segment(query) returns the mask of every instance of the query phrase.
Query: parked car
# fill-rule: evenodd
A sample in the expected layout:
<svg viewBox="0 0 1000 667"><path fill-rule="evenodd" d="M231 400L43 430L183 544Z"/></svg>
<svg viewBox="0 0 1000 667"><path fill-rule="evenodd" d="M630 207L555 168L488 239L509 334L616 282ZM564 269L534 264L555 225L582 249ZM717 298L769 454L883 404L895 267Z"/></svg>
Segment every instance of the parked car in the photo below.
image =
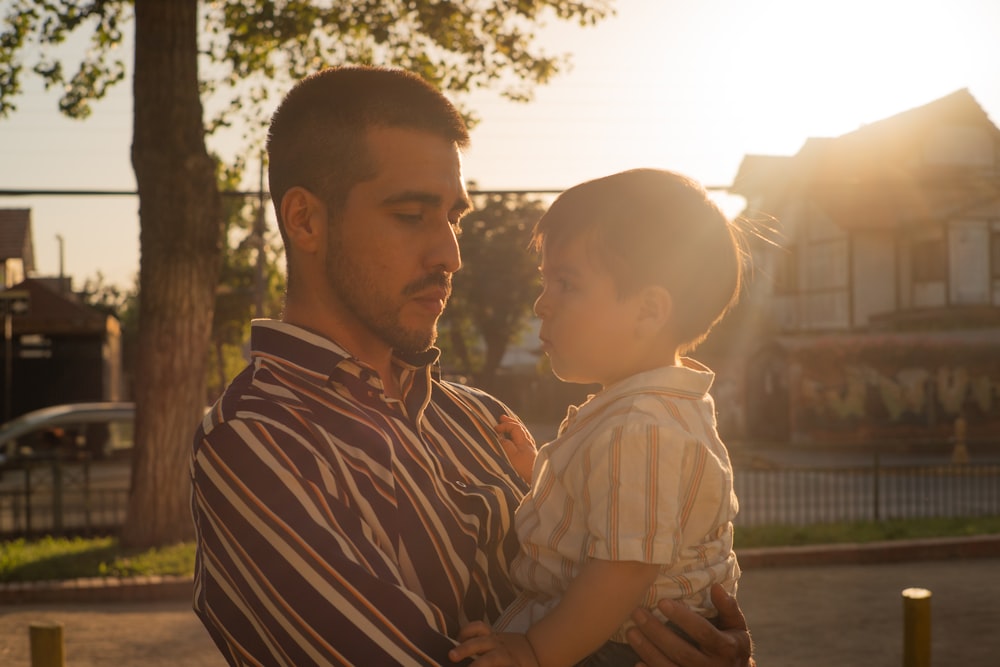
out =
<svg viewBox="0 0 1000 667"><path fill-rule="evenodd" d="M133 402L89 402L55 405L26 413L0 426L0 465L11 464L22 458L31 458L47 455L88 456L92 459L100 459L120 451L129 449L133 446L135 409Z"/></svg>

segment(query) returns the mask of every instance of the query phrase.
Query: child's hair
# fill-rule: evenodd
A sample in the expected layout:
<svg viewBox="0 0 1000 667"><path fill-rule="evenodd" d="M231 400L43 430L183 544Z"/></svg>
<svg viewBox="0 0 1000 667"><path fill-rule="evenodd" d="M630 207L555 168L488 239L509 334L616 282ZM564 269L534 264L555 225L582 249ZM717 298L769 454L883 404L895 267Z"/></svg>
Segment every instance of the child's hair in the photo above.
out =
<svg viewBox="0 0 1000 667"><path fill-rule="evenodd" d="M592 257L610 273L621 296L628 296L649 285L658 285L668 289L672 298L671 335L683 353L698 345L737 300L742 278L742 244L737 232L700 184L680 174L658 169L634 169L578 184L562 193L533 228L532 245L535 250L563 246L574 239L586 237Z"/></svg>

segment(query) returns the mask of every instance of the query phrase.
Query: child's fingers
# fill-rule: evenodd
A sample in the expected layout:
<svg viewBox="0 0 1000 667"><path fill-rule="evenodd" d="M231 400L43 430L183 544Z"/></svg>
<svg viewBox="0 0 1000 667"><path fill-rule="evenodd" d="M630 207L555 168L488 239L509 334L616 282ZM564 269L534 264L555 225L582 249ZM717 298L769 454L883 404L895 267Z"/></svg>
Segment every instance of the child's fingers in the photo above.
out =
<svg viewBox="0 0 1000 667"><path fill-rule="evenodd" d="M474 621L462 627L459 633L458 638L459 641L464 641L476 637L487 636L492 633L490 625L482 621Z"/></svg>
<svg viewBox="0 0 1000 667"><path fill-rule="evenodd" d="M468 639L449 651L449 658L456 662L485 653L497 648L499 645L495 635L490 634L482 636L478 636Z"/></svg>

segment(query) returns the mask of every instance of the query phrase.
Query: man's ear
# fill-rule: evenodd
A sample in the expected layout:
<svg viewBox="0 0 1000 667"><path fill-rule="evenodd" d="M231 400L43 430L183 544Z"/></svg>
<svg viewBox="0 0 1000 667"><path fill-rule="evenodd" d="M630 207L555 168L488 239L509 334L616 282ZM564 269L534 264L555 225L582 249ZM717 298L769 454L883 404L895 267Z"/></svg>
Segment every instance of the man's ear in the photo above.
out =
<svg viewBox="0 0 1000 667"><path fill-rule="evenodd" d="M324 246L323 236L326 230L325 222L326 218L325 205L313 194L308 190L298 185L289 189L282 198L280 207L285 230L291 244L300 252L313 253Z"/></svg>
<svg viewBox="0 0 1000 667"><path fill-rule="evenodd" d="M637 333L648 336L660 335L668 325L672 315L672 297L669 291L662 286L650 285L641 289L637 296L638 302Z"/></svg>

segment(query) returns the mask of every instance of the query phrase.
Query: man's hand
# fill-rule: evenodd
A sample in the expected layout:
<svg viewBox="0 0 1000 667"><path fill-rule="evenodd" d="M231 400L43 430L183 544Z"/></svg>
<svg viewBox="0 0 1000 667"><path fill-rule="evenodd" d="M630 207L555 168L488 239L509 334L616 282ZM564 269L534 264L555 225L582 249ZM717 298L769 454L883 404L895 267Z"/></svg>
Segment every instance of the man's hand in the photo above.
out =
<svg viewBox="0 0 1000 667"><path fill-rule="evenodd" d="M672 631L644 609L639 609L632 615L637 627L628 631L628 640L648 667L756 667L752 655L752 644L745 618L735 598L726 593L717 583L711 590L712 601L719 612L719 628L678 602L662 599L658 605L661 612L691 638L697 646Z"/></svg>

